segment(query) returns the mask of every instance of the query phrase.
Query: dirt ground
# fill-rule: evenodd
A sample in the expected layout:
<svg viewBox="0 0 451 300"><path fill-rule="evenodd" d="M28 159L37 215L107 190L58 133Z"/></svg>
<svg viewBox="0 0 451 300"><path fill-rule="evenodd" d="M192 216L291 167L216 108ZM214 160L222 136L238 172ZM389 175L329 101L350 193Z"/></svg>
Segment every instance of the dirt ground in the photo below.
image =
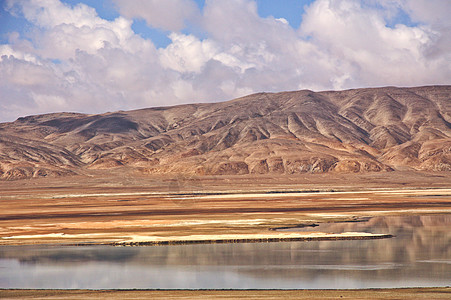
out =
<svg viewBox="0 0 451 300"><path fill-rule="evenodd" d="M257 176L225 176L213 177L171 176L141 176L131 173L117 173L112 172L81 176L0 182L0 245L47 244L68 244L89 243L100 244L172 237L188 240L190 236L240 235L257 235L275 233L269 229L285 226L352 220L364 217L391 214L427 214L451 212L451 174L445 173L394 172L359 174L311 174L291 176L283 175L277 177Z"/></svg>
<svg viewBox="0 0 451 300"><path fill-rule="evenodd" d="M102 290L98 291L88 290L0 290L0 298L5 299L175 299L246 299L250 300L265 299L450 299L451 295L451 288L414 288L392 289L338 290L171 290Z"/></svg>

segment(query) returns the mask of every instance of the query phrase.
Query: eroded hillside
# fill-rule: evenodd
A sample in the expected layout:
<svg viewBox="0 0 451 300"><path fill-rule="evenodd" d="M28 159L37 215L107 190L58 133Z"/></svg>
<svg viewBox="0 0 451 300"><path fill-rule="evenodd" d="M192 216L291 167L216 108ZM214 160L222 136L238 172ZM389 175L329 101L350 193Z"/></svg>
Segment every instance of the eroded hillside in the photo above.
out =
<svg viewBox="0 0 451 300"><path fill-rule="evenodd" d="M91 169L132 168L142 173L165 173L178 172L196 174L283 174L310 172L373 172L409 169L436 171L451 171L451 86L432 86L412 88L398 88L392 87L321 92L303 91L275 93L260 93L221 103L197 104L90 115L71 113L60 113L23 117L14 122L0 124L0 177L4 179L15 179L45 176L59 176L87 172Z"/></svg>

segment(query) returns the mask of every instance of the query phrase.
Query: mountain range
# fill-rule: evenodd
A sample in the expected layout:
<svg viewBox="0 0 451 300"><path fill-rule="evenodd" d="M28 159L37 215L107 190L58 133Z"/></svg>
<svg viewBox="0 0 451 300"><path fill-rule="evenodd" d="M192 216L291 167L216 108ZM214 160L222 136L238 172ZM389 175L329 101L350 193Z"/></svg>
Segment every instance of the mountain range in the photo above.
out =
<svg viewBox="0 0 451 300"><path fill-rule="evenodd" d="M55 113L22 117L13 122L0 123L0 178L4 180L79 174L88 174L94 169L128 168L143 174L181 173L201 175L279 174L342 172L386 172L396 170L451 171L451 86L426 86L408 88L388 87L316 92L308 90L274 93L259 93L220 103L205 103L112 112L101 114Z"/></svg>

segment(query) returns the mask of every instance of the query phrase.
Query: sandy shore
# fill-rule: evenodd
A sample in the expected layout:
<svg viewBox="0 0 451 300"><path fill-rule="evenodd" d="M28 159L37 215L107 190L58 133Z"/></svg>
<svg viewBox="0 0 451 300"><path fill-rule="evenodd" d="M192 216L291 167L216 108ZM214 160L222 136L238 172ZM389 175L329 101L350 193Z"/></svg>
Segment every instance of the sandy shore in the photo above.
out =
<svg viewBox="0 0 451 300"><path fill-rule="evenodd" d="M227 234L205 235L176 236L160 237L135 236L128 240L116 242L112 245L119 246L169 245L186 244L197 244L220 243L245 243L268 242L308 241L317 240L354 240L375 239L390 238L394 236L387 234L375 234L363 232L346 232L337 234L318 232L306 233L302 234L294 232L291 233L283 232L268 234Z"/></svg>
<svg viewBox="0 0 451 300"><path fill-rule="evenodd" d="M87 290L0 290L0 298L5 299L175 299L246 299L250 300L265 299L370 299L451 299L451 288L446 288L413 288L391 289L373 289L351 290L99 290L99 291Z"/></svg>

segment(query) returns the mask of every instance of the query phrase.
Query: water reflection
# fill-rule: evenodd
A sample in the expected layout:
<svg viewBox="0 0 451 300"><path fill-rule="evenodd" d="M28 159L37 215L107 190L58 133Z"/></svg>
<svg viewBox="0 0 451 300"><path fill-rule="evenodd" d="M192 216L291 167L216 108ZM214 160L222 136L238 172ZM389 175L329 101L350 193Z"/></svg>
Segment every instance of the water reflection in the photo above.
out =
<svg viewBox="0 0 451 300"><path fill-rule="evenodd" d="M327 231L331 232L358 231L389 233L396 235L393 239L373 240L231 244L189 245L140 247L23 247L0 247L0 287L7 288L190 288L350 288L377 287L438 286L448 286L451 272L451 215L388 217L371 218L368 222L325 224L307 231Z"/></svg>

